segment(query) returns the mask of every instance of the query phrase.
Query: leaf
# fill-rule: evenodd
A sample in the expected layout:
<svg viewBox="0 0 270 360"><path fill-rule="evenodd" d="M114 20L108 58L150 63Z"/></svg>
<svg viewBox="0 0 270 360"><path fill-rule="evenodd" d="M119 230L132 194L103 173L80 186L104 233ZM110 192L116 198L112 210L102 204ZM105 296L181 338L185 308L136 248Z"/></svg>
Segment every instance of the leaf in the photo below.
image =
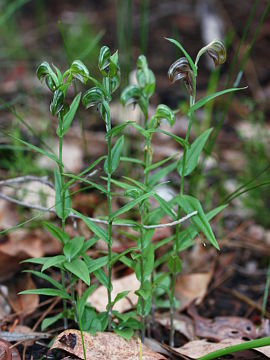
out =
<svg viewBox="0 0 270 360"><path fill-rule="evenodd" d="M89 286L90 284L90 278L88 269L84 261L83 261L79 259L75 259L71 262L65 262L64 265L65 269L69 271L83 281Z"/></svg>
<svg viewBox="0 0 270 360"><path fill-rule="evenodd" d="M129 290L127 291L123 291L117 294L115 298L112 303L112 307L119 301L124 298L128 295L130 291Z"/></svg>
<svg viewBox="0 0 270 360"><path fill-rule="evenodd" d="M117 141L114 146L111 152L111 169L108 169L108 158L106 158L104 165L104 170L107 174L111 173L112 174L117 168L119 164L123 146L124 144L124 136L121 136Z"/></svg>
<svg viewBox="0 0 270 360"><path fill-rule="evenodd" d="M58 89L53 93L53 99L50 105L50 110L53 116L57 116L62 109L64 105L64 94L62 90Z"/></svg>
<svg viewBox="0 0 270 360"><path fill-rule="evenodd" d="M64 316L62 312L54 316L46 318L42 321L41 326L41 330L43 331L45 330L59 320L64 318Z"/></svg>
<svg viewBox="0 0 270 360"><path fill-rule="evenodd" d="M59 172L60 171L56 169L54 170L55 184L55 208L57 216L61 219L65 219L69 216L71 207L71 200L70 198L68 189L65 190L64 205L64 210L63 207L61 190L62 192L61 183L61 177Z"/></svg>
<svg viewBox="0 0 270 360"><path fill-rule="evenodd" d="M83 314L85 307L86 304L89 296L96 290L97 286L98 285L94 284L89 287L84 291L82 296L81 297L77 302L77 310L80 317L81 318Z"/></svg>
<svg viewBox="0 0 270 360"><path fill-rule="evenodd" d="M182 138L166 131L159 129L149 129L148 132L151 133L156 133L158 132L168 136L175 140L175 141L181 145L181 146L186 147L188 146L187 141Z"/></svg>
<svg viewBox="0 0 270 360"><path fill-rule="evenodd" d="M181 272L182 270L182 264L180 259L178 255L172 254L169 259L168 263L168 267L172 275L173 274L177 274Z"/></svg>
<svg viewBox="0 0 270 360"><path fill-rule="evenodd" d="M160 161L150 165L151 166L146 167L144 171L145 174L151 171L156 169L157 168L158 168L167 162L171 160L176 157L177 154L175 154L173 155L168 157Z"/></svg>
<svg viewBox="0 0 270 360"><path fill-rule="evenodd" d="M146 97L148 97L148 98L152 96L155 90L155 77L152 71L149 69L146 57L144 55L140 55L137 60L137 70L136 75L137 81L140 87L143 91Z"/></svg>
<svg viewBox="0 0 270 360"><path fill-rule="evenodd" d="M170 164L163 168L162 168L159 170L154 174L150 177L149 182L149 186L151 187L155 185L162 179L167 175L176 169L177 165L177 163L175 162L171 164Z"/></svg>
<svg viewBox="0 0 270 360"><path fill-rule="evenodd" d="M100 269L94 271L93 273L94 275L100 283L102 285L107 289L108 287L108 280L107 276L104 271L100 268Z"/></svg>
<svg viewBox="0 0 270 360"><path fill-rule="evenodd" d="M32 270L24 270L24 272L33 274L34 275L46 281L47 281L55 287L59 289L59 290L63 290L63 286L55 280L49 276L41 272L36 271Z"/></svg>
<svg viewBox="0 0 270 360"><path fill-rule="evenodd" d="M143 252L144 268L144 277L143 281L147 279L152 273L154 268L154 260L155 254L154 256L155 249L153 244L149 244L144 250Z"/></svg>
<svg viewBox="0 0 270 360"><path fill-rule="evenodd" d="M76 214L80 219L84 221L91 231L101 239L107 242L108 242L108 236L104 229L103 229L100 227L90 219L82 214L74 210L72 210L74 214Z"/></svg>
<svg viewBox="0 0 270 360"><path fill-rule="evenodd" d="M173 211L171 207L168 203L167 201L166 201L161 197L157 194L153 194L153 198L158 202L161 208L164 212L164 213L168 215L174 220L176 220L177 217L175 212Z"/></svg>
<svg viewBox="0 0 270 360"><path fill-rule="evenodd" d="M115 218L124 213L128 211L144 200L150 197L153 193L151 191L147 193L142 195L139 197L129 202L121 208L116 211L112 214L112 217Z"/></svg>
<svg viewBox="0 0 270 360"><path fill-rule="evenodd" d="M68 240L69 242L69 237L66 233L56 226L48 222L43 222L44 227L51 233L51 235L63 244L65 244Z"/></svg>
<svg viewBox="0 0 270 360"><path fill-rule="evenodd" d="M63 117L63 121L62 130L59 125L57 129L57 135L60 136L64 136L67 131L69 128L73 120L79 105L81 97L81 93L79 93L74 99L71 105L69 110Z"/></svg>
<svg viewBox="0 0 270 360"><path fill-rule="evenodd" d="M72 179L77 180L86 184L88 184L92 186L92 187L97 189L102 193L108 194L107 193L107 189L101 185L97 184L94 182L89 180L85 177L77 176L79 175L67 174L65 173L64 175ZM67 184L65 184L65 187L67 187Z"/></svg>
<svg viewBox="0 0 270 360"><path fill-rule="evenodd" d="M187 148L186 156L185 171L184 176L186 176L190 174L196 167L198 162L199 156L203 149L205 144L207 141L213 129L211 128L201 134L192 144L188 150ZM177 165L180 176L183 176L183 156L179 161L178 165Z"/></svg>
<svg viewBox="0 0 270 360"><path fill-rule="evenodd" d="M179 42L171 38L166 38L165 36L165 39L169 41L178 47L183 53L187 59L189 63L191 68L194 73L195 77L197 74L197 69L193 61L187 52Z"/></svg>
<svg viewBox="0 0 270 360"><path fill-rule="evenodd" d="M122 133L122 130L124 130L126 126L131 124L135 122L133 121L128 121L124 123L123 123L113 127L113 128L106 133L105 139L107 140L108 138L116 136Z"/></svg>
<svg viewBox="0 0 270 360"><path fill-rule="evenodd" d="M181 239L179 246L178 251L182 251L193 245L193 244L192 240L197 236L198 232L198 231L195 226L196 225L192 225L180 232L179 238ZM208 221L212 220L217 214L224 210L227 206L228 205L222 205L208 212L206 215Z"/></svg>
<svg viewBox="0 0 270 360"><path fill-rule="evenodd" d="M93 259L86 255L84 255L83 258L88 268L89 273L95 272L97 270L101 268L106 265L107 265L108 261L108 256L98 257L100 258L94 259Z"/></svg>
<svg viewBox="0 0 270 360"><path fill-rule="evenodd" d="M119 327L114 329L114 333L115 333L120 336L124 339L126 340L130 340L134 334L134 330L128 327L122 328L124 327L120 326Z"/></svg>
<svg viewBox="0 0 270 360"><path fill-rule="evenodd" d="M219 246L216 240L213 232L205 214L204 213L200 203L197 199L191 196L185 195L184 195L179 198L179 203L180 205L183 209L186 214L188 214L194 211L198 211L198 214L194 216L191 218L191 222L195 224L197 228L201 231L214 247L219 250Z"/></svg>
<svg viewBox="0 0 270 360"><path fill-rule="evenodd" d="M141 359L146 360L165 360L166 358L162 355L154 352L136 339L126 340L116 334L109 332L97 332L95 336L92 336L88 333L84 331L83 336L86 354L86 359L106 359L121 360L125 359L132 360L139 360L140 356L139 354L142 353ZM62 332L55 338L51 349L61 349L80 359L84 359L82 340L81 334L79 330L73 330L69 329L63 332ZM66 338L73 338L77 340L74 348L62 341Z"/></svg>
<svg viewBox="0 0 270 360"><path fill-rule="evenodd" d="M79 60L74 60L70 68L70 72L72 76L80 81L85 84L86 84L87 81L89 76L89 72L86 66Z"/></svg>
<svg viewBox="0 0 270 360"><path fill-rule="evenodd" d="M10 134L8 134L10 137L22 143L31 149L49 158L58 164L59 164L59 161L55 155L46 151L46 150L40 148L25 141L21 140L21 139L14 136Z"/></svg>
<svg viewBox="0 0 270 360"><path fill-rule="evenodd" d="M62 255L56 255L58 256L48 257L47 259L44 263L42 267L41 272L42 272L51 267L56 266L62 265L65 260L65 257Z"/></svg>
<svg viewBox="0 0 270 360"><path fill-rule="evenodd" d="M140 284L136 277L135 273L132 273L121 278L112 280L112 293L111 295L112 299L116 299L117 295L122 292L129 291L128 298L124 297L118 301L114 303L114 310L123 313L133 308L137 301L137 296L133 293L139 288ZM89 298L89 303L99 312L106 311L107 303L107 288L104 286L100 286Z"/></svg>
<svg viewBox="0 0 270 360"><path fill-rule="evenodd" d="M63 248L63 252L66 258L69 262L73 259L79 254L83 247L84 243L84 237L77 236L70 240L65 244Z"/></svg>
<svg viewBox="0 0 270 360"><path fill-rule="evenodd" d="M66 293L65 291L57 289L47 288L41 288L39 289L31 289L23 291L19 293L20 295L27 294L35 294L42 295L59 297L63 299L66 299L71 300L71 296Z"/></svg>
<svg viewBox="0 0 270 360"><path fill-rule="evenodd" d="M213 94L211 94L196 102L190 109L188 115L189 113L189 115L203 106L210 101L218 97L227 93L229 93L242 90L247 89L247 87L244 87L240 88L231 88L220 91Z"/></svg>

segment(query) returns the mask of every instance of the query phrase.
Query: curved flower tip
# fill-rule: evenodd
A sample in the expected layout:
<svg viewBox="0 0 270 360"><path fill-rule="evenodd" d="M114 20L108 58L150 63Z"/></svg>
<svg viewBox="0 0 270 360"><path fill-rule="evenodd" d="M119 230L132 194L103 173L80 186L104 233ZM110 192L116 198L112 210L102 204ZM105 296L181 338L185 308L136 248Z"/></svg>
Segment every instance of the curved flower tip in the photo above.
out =
<svg viewBox="0 0 270 360"><path fill-rule="evenodd" d="M179 80L183 80L184 83L187 89L189 94L192 95L193 91L193 87L192 78L191 73L192 75L192 71L189 65L188 61L186 57L181 57L173 63L170 67L168 71L169 80L173 83Z"/></svg>
<svg viewBox="0 0 270 360"><path fill-rule="evenodd" d="M226 49L222 41L218 40L215 40L207 46L207 54L213 59L215 66L217 66L223 64L226 60Z"/></svg>

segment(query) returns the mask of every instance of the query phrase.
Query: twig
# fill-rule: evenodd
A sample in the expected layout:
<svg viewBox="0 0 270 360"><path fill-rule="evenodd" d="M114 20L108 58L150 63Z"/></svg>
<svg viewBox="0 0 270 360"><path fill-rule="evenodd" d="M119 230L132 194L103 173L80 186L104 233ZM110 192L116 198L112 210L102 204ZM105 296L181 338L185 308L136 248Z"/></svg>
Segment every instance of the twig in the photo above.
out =
<svg viewBox="0 0 270 360"><path fill-rule="evenodd" d="M18 177L10 179L2 180L0 182L0 186L6 186L16 184L33 181L39 182L44 184L54 189L54 185L49 181L47 176L41 177L29 175L25 175L27 176Z"/></svg>
<svg viewBox="0 0 270 360"><path fill-rule="evenodd" d="M245 295L236 290L225 288L227 287L220 287L221 290L232 295L238 299L244 302L249 306L261 312L262 310L262 306ZM269 319L270 319L270 313L267 311L265 311L265 317Z"/></svg>
<svg viewBox="0 0 270 360"><path fill-rule="evenodd" d="M197 211L193 211L192 213L186 215L186 216L179 219L175 221L168 223L161 224L157 225L143 225L143 228L148 229L163 228L168 227L172 227L177 225L187 220L198 213Z"/></svg>
<svg viewBox="0 0 270 360"><path fill-rule="evenodd" d="M141 226L142 227L146 229L152 229L161 228L172 227L184 222L198 213L195 211L189 214L188 214L184 217L172 222L163 224L153 225L140 225L125 223L113 223L114 226L133 227ZM29 204L17 199L15 199L9 196L2 193L0 193L0 198L7 201L14 203L21 206L40 211L47 212L55 213L54 207L48 208L36 205ZM103 224L108 225L108 221L106 220L99 219L90 217L87 218L95 223L99 223ZM71 218L81 219L80 218L77 214L72 213L68 216Z"/></svg>

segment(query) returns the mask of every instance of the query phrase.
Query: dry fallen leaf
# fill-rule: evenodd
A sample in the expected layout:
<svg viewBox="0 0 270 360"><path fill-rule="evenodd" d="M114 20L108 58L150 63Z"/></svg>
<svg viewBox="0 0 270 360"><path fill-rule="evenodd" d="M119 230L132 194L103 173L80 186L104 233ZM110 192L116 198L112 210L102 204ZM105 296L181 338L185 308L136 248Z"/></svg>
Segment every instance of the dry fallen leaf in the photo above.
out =
<svg viewBox="0 0 270 360"><path fill-rule="evenodd" d="M126 298L122 299L116 303L113 309L121 313L131 309L136 305L137 301L137 296L134 292L140 287L140 284L136 277L135 273L130 274L132 275L128 275L116 280L112 281L113 290L112 291L112 299L114 299L117 295L119 293L126 290L130 291ZM101 286L88 298L88 302L100 312L106 311L107 301L107 289L103 286Z"/></svg>
<svg viewBox="0 0 270 360"><path fill-rule="evenodd" d="M177 280L175 289L175 293L176 299L180 301L180 307L179 311L181 311L188 307L196 299L196 304L200 304L206 294L207 289L209 284L212 277L212 272L207 273L203 273L185 274L181 276Z"/></svg>
<svg viewBox="0 0 270 360"><path fill-rule="evenodd" d="M209 342L206 340L197 340L186 343L185 345L179 348L175 348L174 350L183 355L186 356L190 357L192 359L197 359L208 354L208 353L216 351L225 348L229 346L236 345L242 343L243 341L239 339L225 339L218 343L213 343Z"/></svg>
<svg viewBox="0 0 270 360"><path fill-rule="evenodd" d="M136 360L140 359L140 353L142 353L141 360L166 360L164 356L154 352L149 349L139 341L134 339L128 341L113 333L98 333L93 337L89 333L83 332L86 355L86 359L105 360ZM82 359L84 359L82 343L80 331L71 329L63 332L57 336L51 348L52 349L61 349Z"/></svg>
<svg viewBox="0 0 270 360"><path fill-rule="evenodd" d="M24 316L31 314L36 310L39 304L39 295L35 294L31 294L19 295L18 293L23 290L35 289L36 288L30 274L19 274L16 278L12 280L12 282L9 286L9 290L8 295L9 299L9 303L12 308L14 312L19 313Z"/></svg>
<svg viewBox="0 0 270 360"><path fill-rule="evenodd" d="M2 339L0 339L0 359L3 360L20 360L21 358L17 349L13 347L14 348L10 349L11 344L8 342Z"/></svg>
<svg viewBox="0 0 270 360"><path fill-rule="evenodd" d="M196 336L198 337L215 341L219 341L230 338L235 339L240 339L244 338L249 339L253 339L257 338L256 328L252 322L248 319L241 317L235 317L231 316L223 317L216 317L213 319L204 318L198 314L194 304L191 304L187 311L189 315L193 318L194 322Z"/></svg>
<svg viewBox="0 0 270 360"><path fill-rule="evenodd" d="M0 199L0 228L1 230L5 230L10 228L17 224L19 220L18 219L18 215L16 210L16 205L10 203L5 200Z"/></svg>
<svg viewBox="0 0 270 360"><path fill-rule="evenodd" d="M193 340L195 337L195 331L194 327L193 320L191 319L187 316L176 313L175 312L174 319L174 324L175 330L183 335L189 340ZM170 312L165 312L167 313L155 314L155 321L168 329L170 328Z"/></svg>
<svg viewBox="0 0 270 360"><path fill-rule="evenodd" d="M6 279L12 277L13 273L21 269L20 261L33 257L40 257L48 254L57 253L61 250L61 245L58 241L47 234L47 233L39 231L29 231L20 229L15 232L10 233L8 236L1 238L0 247L0 279Z"/></svg>
<svg viewBox="0 0 270 360"><path fill-rule="evenodd" d="M246 342L240 339L225 339L217 343L212 343L205 340L197 340L189 342L183 346L179 348L175 348L174 350L182 355L187 356L192 359L197 359L210 353L219 350L224 349L230 346L232 346ZM270 358L270 346L264 346L266 347L255 348L251 350L261 353ZM248 353L244 358L249 358Z"/></svg>

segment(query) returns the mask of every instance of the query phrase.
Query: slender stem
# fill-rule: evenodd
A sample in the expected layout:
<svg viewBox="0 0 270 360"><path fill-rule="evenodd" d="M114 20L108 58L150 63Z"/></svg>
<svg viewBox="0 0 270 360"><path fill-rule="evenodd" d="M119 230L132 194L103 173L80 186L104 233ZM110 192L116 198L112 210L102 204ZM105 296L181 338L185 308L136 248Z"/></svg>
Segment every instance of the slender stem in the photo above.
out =
<svg viewBox="0 0 270 360"><path fill-rule="evenodd" d="M65 192L62 191L63 187L64 189L64 168L62 159L63 147L63 136L59 136L59 170L61 182L61 199L62 216L61 220L62 230L65 231L65 215L64 217L65 211ZM62 268L61 272L62 284L63 288L65 288L65 272ZM67 302L64 298L63 302L63 306L64 314L65 314L66 314L67 308ZM66 329L68 328L68 324L67 320L66 315L64 317L64 328ZM59 122L61 129L62 127L62 120L60 116L59 117Z"/></svg>
<svg viewBox="0 0 270 360"><path fill-rule="evenodd" d="M174 341L175 329L174 324L175 302L175 289L177 273L175 269L172 274L171 292L170 301L170 346L174 348ZM182 174L180 182L180 197L183 196L184 190L184 183L186 164L187 149L185 146L183 156L182 170ZM178 251L180 243L180 224L176 225L175 239L173 243L173 252L175 257L179 256L178 255ZM190 97L190 108L195 104L196 92L196 78L197 77L193 76L193 93ZM192 125L193 121L193 115L194 114L190 113L188 127L185 139L187 143L189 140ZM181 207L182 206L178 205L177 218L180 218L181 214Z"/></svg>
<svg viewBox="0 0 270 360"><path fill-rule="evenodd" d="M112 267L111 263L112 259L112 224L113 220L112 215L112 206L111 201L112 203L111 184L112 161L111 144L111 137L108 137L107 143L108 153L107 162L108 160L107 192L108 210L109 214L108 219L108 287L107 291L108 297L108 330L111 331L112 315L112 301L111 297L112 287ZM111 127L110 123L106 131L109 131Z"/></svg>
<svg viewBox="0 0 270 360"><path fill-rule="evenodd" d="M145 229L141 228L140 237L140 254L141 252L140 261L140 273L141 285L143 285L144 279L144 260L143 256L144 242L144 230ZM145 320L145 302L143 297L141 296L140 295L141 311L141 341L144 342L146 325Z"/></svg>
<svg viewBox="0 0 270 360"><path fill-rule="evenodd" d="M84 335L82 330L82 326L81 315L79 311L77 310L77 306L75 302L75 310L78 318L79 326L82 342L83 352L84 356L84 360L87 360L86 356L86 352L84 340Z"/></svg>

